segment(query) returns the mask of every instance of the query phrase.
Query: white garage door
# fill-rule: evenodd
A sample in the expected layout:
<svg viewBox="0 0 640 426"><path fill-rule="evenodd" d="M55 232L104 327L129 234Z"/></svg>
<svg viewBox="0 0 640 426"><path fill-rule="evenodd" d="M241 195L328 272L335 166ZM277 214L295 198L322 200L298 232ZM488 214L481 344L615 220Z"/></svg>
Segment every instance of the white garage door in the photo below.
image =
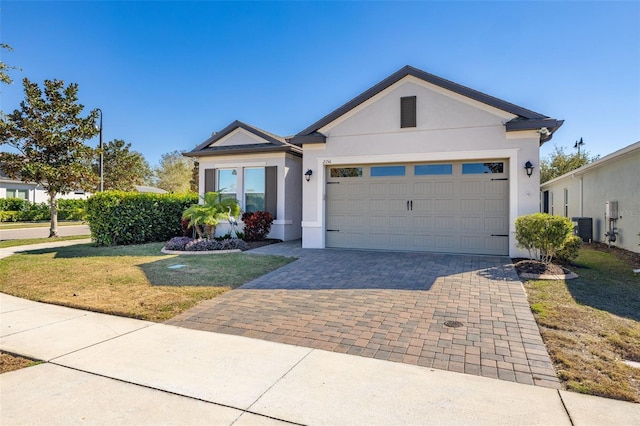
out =
<svg viewBox="0 0 640 426"><path fill-rule="evenodd" d="M375 165L328 166L326 172L327 179L326 194L326 247L484 254L508 255L508 164L506 160L481 160L460 162Z"/></svg>

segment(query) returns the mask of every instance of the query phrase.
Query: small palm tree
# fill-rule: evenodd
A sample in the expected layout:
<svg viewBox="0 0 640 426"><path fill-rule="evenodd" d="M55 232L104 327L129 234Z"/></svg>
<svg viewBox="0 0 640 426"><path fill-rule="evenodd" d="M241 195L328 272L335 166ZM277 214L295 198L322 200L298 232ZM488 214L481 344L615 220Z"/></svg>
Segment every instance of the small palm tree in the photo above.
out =
<svg viewBox="0 0 640 426"><path fill-rule="evenodd" d="M189 221L189 225L195 229L199 238L206 238L211 239L214 237L216 228L220 221L229 218L229 207L233 215L237 216L241 210L236 199L228 199L220 200L220 196L218 192L207 192L202 199L202 203L192 205L184 211L182 218Z"/></svg>

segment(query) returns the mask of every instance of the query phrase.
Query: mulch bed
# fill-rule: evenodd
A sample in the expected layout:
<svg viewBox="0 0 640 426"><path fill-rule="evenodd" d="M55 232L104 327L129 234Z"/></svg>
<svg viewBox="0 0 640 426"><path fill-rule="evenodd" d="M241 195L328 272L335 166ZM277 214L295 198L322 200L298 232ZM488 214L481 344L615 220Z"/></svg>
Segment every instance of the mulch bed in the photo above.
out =
<svg viewBox="0 0 640 426"><path fill-rule="evenodd" d="M266 240L258 241L250 241L246 242L246 247L243 251L249 250L265 246L282 242L282 240L276 239L264 239Z"/></svg>
<svg viewBox="0 0 640 426"><path fill-rule="evenodd" d="M530 274L541 275L564 275L569 273L570 271L558 265L552 263L550 264L546 264L542 262L534 260L526 259L513 259L515 268L518 274L526 273Z"/></svg>
<svg viewBox="0 0 640 426"><path fill-rule="evenodd" d="M614 246L610 247L605 243L594 242L588 245L595 250L612 254L612 255L621 260L626 262L631 265L633 269L640 269L640 253L636 253Z"/></svg>

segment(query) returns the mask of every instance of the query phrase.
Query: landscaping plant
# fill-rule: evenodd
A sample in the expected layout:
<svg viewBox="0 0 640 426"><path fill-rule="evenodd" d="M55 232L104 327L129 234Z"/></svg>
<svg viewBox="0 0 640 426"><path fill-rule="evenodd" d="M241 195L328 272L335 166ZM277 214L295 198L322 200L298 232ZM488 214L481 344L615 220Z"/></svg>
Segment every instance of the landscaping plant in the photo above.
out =
<svg viewBox="0 0 640 426"><path fill-rule="evenodd" d="M93 195L88 199L87 216L92 237L96 244L104 246L138 244L149 242L161 242L182 234L180 217L186 207L197 201L197 194L163 194L114 191L107 191Z"/></svg>
<svg viewBox="0 0 640 426"><path fill-rule="evenodd" d="M515 223L516 229L516 238L518 247L528 250L530 257L548 264L567 244L576 246L576 242L573 238L573 223L567 218L558 216L554 216L544 213L537 213L523 216L517 218Z"/></svg>
<svg viewBox="0 0 640 426"><path fill-rule="evenodd" d="M218 192L207 192L202 199L202 203L192 205L183 212L182 219L189 221L189 226L195 229L200 239L204 238L213 239L215 235L216 228L220 221L229 219L229 215L237 217L240 212L240 208L236 199L221 199Z"/></svg>
<svg viewBox="0 0 640 426"><path fill-rule="evenodd" d="M261 241L265 239L269 233L273 222L273 217L270 213L263 211L259 211L255 212L245 212L242 216L242 222L244 222L244 239L247 241Z"/></svg>

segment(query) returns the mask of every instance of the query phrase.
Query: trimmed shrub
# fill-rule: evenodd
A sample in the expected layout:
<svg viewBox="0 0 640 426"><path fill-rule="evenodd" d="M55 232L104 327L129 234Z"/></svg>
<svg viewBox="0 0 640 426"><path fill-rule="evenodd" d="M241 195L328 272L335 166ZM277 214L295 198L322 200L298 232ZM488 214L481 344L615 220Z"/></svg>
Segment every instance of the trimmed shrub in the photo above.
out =
<svg viewBox="0 0 640 426"><path fill-rule="evenodd" d="M17 211L0 211L0 222L16 222L20 220L19 218L21 214L21 212Z"/></svg>
<svg viewBox="0 0 640 426"><path fill-rule="evenodd" d="M164 194L111 191L107 191L91 196L87 201L87 217L93 241L97 244L105 246L138 244L152 242L167 241L173 237L182 235L181 217L184 210L198 200L197 195L192 193L186 194Z"/></svg>
<svg viewBox="0 0 640 426"><path fill-rule="evenodd" d="M243 213L241 219L244 224L244 241L261 241L266 238L270 231L273 220L273 216L269 212L263 211L259 211L255 212L247 212Z"/></svg>
<svg viewBox="0 0 640 426"><path fill-rule="evenodd" d="M576 235L570 235L565 241L563 246L556 254L556 258L561 261L567 263L574 259L578 257L579 250L582 245L582 239Z"/></svg>
<svg viewBox="0 0 640 426"><path fill-rule="evenodd" d="M573 234L573 223L567 218L558 216L554 216L544 213L536 213L534 214L522 216L517 218L515 223L516 231L516 239L519 247L528 250L530 257L542 261L549 264L558 251L562 249L567 241Z"/></svg>
<svg viewBox="0 0 640 426"><path fill-rule="evenodd" d="M28 201L20 198L7 198L3 199L0 199L0 211L20 211L24 209L29 203Z"/></svg>

